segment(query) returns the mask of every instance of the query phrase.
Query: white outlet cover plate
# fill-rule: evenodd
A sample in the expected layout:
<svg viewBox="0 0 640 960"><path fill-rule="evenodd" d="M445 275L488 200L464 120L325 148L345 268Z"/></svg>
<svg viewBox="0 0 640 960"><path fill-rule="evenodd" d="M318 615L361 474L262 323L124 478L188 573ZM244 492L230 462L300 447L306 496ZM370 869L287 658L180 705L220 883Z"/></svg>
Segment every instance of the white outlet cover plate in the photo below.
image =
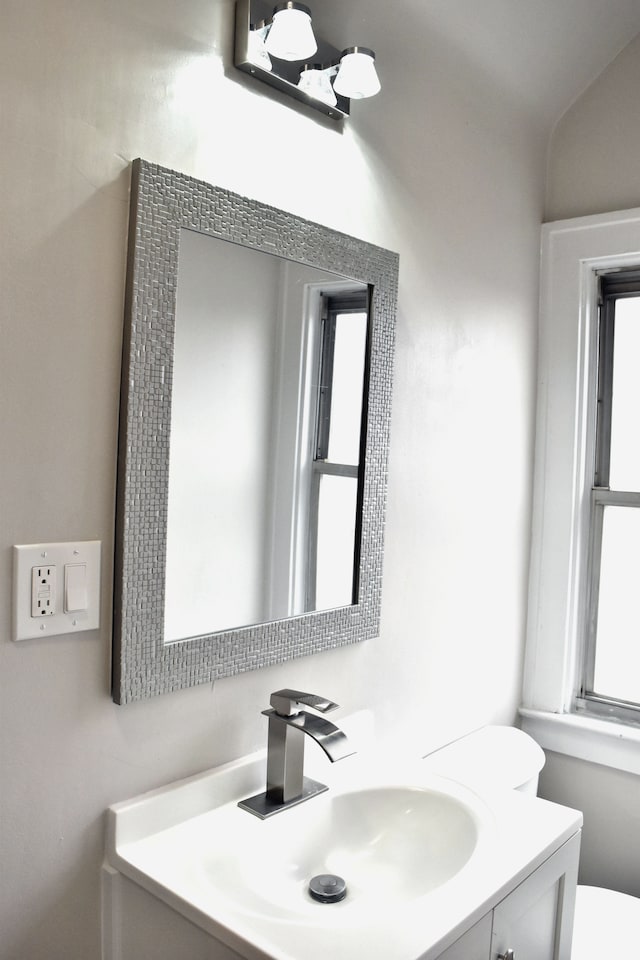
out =
<svg viewBox="0 0 640 960"><path fill-rule="evenodd" d="M21 545L14 546L12 640L17 641L74 633L97 629L100 622L100 583L101 541L94 540L77 542ZM56 613L41 620L31 616L32 568L46 563L56 566ZM64 569L67 564L87 564L87 610L70 613L64 612Z"/></svg>

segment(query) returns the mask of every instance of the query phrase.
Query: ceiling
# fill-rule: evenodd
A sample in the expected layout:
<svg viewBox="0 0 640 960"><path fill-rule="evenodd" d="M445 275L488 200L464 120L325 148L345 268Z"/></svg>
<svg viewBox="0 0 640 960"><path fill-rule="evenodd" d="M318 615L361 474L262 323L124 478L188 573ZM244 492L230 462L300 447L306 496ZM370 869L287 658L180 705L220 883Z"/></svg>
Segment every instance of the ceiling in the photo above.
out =
<svg viewBox="0 0 640 960"><path fill-rule="evenodd" d="M392 0L310 0L315 21L323 25L323 35L347 36L346 43L360 43L376 49L380 63L387 66L413 62L427 64L430 57L455 57L464 71L480 72L487 80L550 124L558 120L570 105L640 31L640 0Z"/></svg>

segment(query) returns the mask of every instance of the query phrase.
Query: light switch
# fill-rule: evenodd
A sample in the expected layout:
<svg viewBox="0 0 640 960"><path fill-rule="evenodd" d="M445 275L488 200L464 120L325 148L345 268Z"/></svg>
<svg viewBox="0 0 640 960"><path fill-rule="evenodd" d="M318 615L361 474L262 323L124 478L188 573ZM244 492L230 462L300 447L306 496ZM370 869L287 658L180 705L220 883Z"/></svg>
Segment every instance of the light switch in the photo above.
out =
<svg viewBox="0 0 640 960"><path fill-rule="evenodd" d="M13 609L12 638L16 641L94 630L100 626L100 579L101 541L64 542L14 546Z"/></svg>
<svg viewBox="0 0 640 960"><path fill-rule="evenodd" d="M87 566L85 562L78 564L66 564L64 569L65 573L64 611L67 613L86 611L88 606L87 585Z"/></svg>

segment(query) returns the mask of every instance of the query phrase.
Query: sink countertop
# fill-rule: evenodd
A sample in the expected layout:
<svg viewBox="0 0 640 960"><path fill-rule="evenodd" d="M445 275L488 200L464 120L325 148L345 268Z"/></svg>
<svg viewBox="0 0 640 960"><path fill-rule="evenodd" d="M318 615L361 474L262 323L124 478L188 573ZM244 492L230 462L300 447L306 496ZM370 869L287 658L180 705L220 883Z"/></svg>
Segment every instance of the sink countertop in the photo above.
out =
<svg viewBox="0 0 640 960"><path fill-rule="evenodd" d="M340 960L365 956L373 960L433 960L582 827L580 812L510 790L483 793L431 773L423 761L403 763L381 776L374 763L357 755L333 765L323 764L317 775L329 785L329 791L264 822L237 807L237 801L261 789L266 774L263 752L203 773L112 807L108 812L107 859L113 867L248 960L325 960L328 955ZM478 823L478 842L469 862L452 878L436 889L384 910L384 896L374 912L348 900L335 904L304 903L304 908L290 911L275 899L272 910L264 910L265 899L255 900L252 881L243 886L243 877L250 879L252 853L270 831L293 831L313 824L313 805L330 802L332 791L356 790L385 784L418 787L447 793L465 803ZM243 889L243 903L232 892ZM228 870L229 888L220 873Z"/></svg>

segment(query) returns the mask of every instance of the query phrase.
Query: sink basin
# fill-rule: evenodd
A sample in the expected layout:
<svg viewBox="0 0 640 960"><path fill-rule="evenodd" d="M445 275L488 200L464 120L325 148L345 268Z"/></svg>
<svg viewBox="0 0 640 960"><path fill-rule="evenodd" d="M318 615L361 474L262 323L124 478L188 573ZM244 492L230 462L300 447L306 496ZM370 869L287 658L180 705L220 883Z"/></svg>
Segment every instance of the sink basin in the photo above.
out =
<svg viewBox="0 0 640 960"><path fill-rule="evenodd" d="M267 821L256 821L242 811L224 810L225 825L219 824L223 837L242 837L242 850L236 842L213 844L200 860L203 881L215 888L222 886L224 897L240 898L253 911L276 912L289 922L297 917L306 922L320 911L360 912L384 904L395 907L430 892L455 876L471 858L478 839L477 821L469 807L460 799L444 792L426 788L393 785L327 794ZM315 875L334 874L346 881L347 895L341 903L320 904L308 894L309 882Z"/></svg>
<svg viewBox="0 0 640 960"><path fill-rule="evenodd" d="M558 838L576 832L575 819L553 805L509 791L483 796L464 785L426 771L420 762L390 766L349 759L337 764L310 772L327 782L330 790L264 821L238 807L238 801L257 792L265 780L263 753L170 785L111 808L108 817L106 890L115 904L141 904L132 887L119 888L118 883L133 884L150 896L147 906L155 918L158 900L192 923L182 930L198 929L217 943L215 955L260 960L321 960L338 955L346 960L432 960L497 903L507 887L522 879L558 845ZM329 873L345 880L348 894L337 903L320 903L309 895L311 879ZM190 955L210 955L200 941L194 942ZM117 911L113 922L119 938L120 923Z"/></svg>
<svg viewBox="0 0 640 960"><path fill-rule="evenodd" d="M477 796L459 785L436 780L439 786L390 782L368 782L360 787L349 782L334 784L329 791L263 821L237 806L242 793L197 815L174 815L171 827L157 830L151 809L145 836L130 843L115 841L115 861L136 871L136 878L152 878L164 891L170 888L193 907L223 917L227 926L251 931L253 936L276 928L327 929L327 925L356 933L389 909L397 913L456 878L474 860L482 827L486 831L488 813ZM339 903L321 903L310 895L309 882L319 875L336 875L345 881L348 893Z"/></svg>

